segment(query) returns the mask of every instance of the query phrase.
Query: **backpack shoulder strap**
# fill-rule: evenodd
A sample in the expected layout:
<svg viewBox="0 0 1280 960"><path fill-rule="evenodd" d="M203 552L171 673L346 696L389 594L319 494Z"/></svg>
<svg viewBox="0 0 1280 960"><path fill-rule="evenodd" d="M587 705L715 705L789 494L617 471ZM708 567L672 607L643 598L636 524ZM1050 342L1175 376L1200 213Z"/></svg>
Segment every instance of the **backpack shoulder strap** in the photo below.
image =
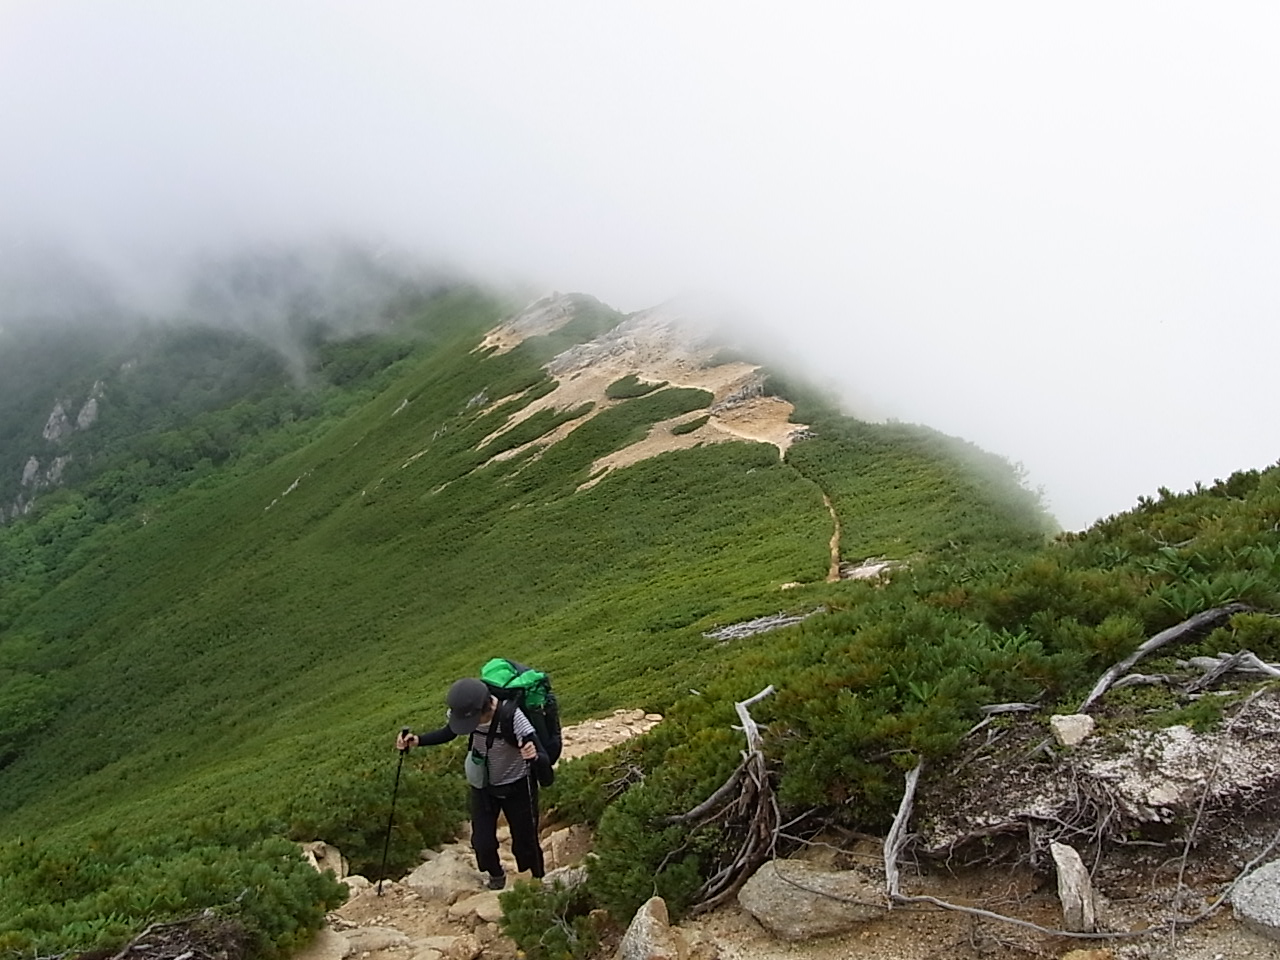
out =
<svg viewBox="0 0 1280 960"><path fill-rule="evenodd" d="M495 738L499 736L513 745L517 743L514 726L514 715L518 707L514 700L500 700L486 740L486 750L490 749Z"/></svg>

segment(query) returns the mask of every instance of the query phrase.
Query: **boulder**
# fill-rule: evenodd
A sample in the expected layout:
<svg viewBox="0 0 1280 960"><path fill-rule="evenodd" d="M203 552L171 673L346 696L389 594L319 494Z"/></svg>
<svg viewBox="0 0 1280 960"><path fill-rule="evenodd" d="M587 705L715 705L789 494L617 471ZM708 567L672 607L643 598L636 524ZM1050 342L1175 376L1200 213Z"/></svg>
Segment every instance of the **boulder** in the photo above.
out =
<svg viewBox="0 0 1280 960"><path fill-rule="evenodd" d="M765 864L744 885L738 895L739 904L775 935L783 939L795 941L845 932L864 922L882 917L886 911L883 893L859 872L848 870L828 870L800 860L774 860Z"/></svg>
<svg viewBox="0 0 1280 960"><path fill-rule="evenodd" d="M367 926L369 927L357 927L339 934L348 941L352 953L372 952L390 948L410 946L409 937L401 931L392 927Z"/></svg>
<svg viewBox="0 0 1280 960"><path fill-rule="evenodd" d="M499 891L486 891L481 893L459 899L448 908L448 915L451 919L460 920L467 920L472 917L478 917L481 922L494 923L501 919L503 912L499 902Z"/></svg>
<svg viewBox="0 0 1280 960"><path fill-rule="evenodd" d="M616 960L683 960L688 954L688 949L680 932L670 926L669 916L665 902L661 897L653 897L643 905L636 914L623 937L616 955Z"/></svg>
<svg viewBox="0 0 1280 960"><path fill-rule="evenodd" d="M342 879L348 875L348 864L345 858L337 848L323 841L313 841L299 844L304 857L317 871L322 872L332 870L336 878Z"/></svg>
<svg viewBox="0 0 1280 960"><path fill-rule="evenodd" d="M1050 717L1049 723L1051 731L1059 744L1065 747L1074 747L1083 742L1093 733L1096 723L1093 717L1083 714L1055 715Z"/></svg>
<svg viewBox="0 0 1280 960"><path fill-rule="evenodd" d="M587 883L588 875L587 867L583 863L570 866L560 867L547 873L542 879L542 886L548 890L554 889L557 882L566 889L572 890Z"/></svg>
<svg viewBox="0 0 1280 960"><path fill-rule="evenodd" d="M574 864L582 860L591 849L592 843L592 836L590 828L583 824L575 824L557 831L549 835L543 843L545 865L548 871Z"/></svg>
<svg viewBox="0 0 1280 960"><path fill-rule="evenodd" d="M1242 879L1231 894L1231 900L1236 918L1258 933L1273 939L1280 940L1280 859L1259 867Z"/></svg>
<svg viewBox="0 0 1280 960"><path fill-rule="evenodd" d="M470 855L458 847L447 847L435 859L421 864L403 881L422 898L452 904L461 897L482 889L481 878Z"/></svg>
<svg viewBox="0 0 1280 960"><path fill-rule="evenodd" d="M342 883L347 886L350 898L354 898L361 895L374 887L373 883L366 878L360 875L348 875L342 878Z"/></svg>
<svg viewBox="0 0 1280 960"><path fill-rule="evenodd" d="M1096 904L1090 876L1077 851L1069 845L1051 841L1050 848L1057 870L1059 897L1062 905L1065 930L1080 933L1091 933L1096 931Z"/></svg>

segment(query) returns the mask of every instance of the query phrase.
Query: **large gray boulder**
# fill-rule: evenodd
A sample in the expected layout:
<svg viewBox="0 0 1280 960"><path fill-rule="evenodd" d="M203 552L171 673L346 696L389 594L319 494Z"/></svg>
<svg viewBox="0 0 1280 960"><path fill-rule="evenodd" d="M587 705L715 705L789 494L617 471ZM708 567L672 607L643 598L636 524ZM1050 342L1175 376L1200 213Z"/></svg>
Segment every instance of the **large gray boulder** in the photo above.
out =
<svg viewBox="0 0 1280 960"><path fill-rule="evenodd" d="M475 866L473 856L459 847L448 846L433 859L417 867L403 882L415 891L421 898L452 904L465 894L469 895L484 889L481 875Z"/></svg>
<svg viewBox="0 0 1280 960"><path fill-rule="evenodd" d="M857 871L826 869L800 860L774 860L765 864L744 885L738 895L739 904L776 936L786 940L796 941L846 932L862 923L882 917L887 909L883 893Z"/></svg>
<svg viewBox="0 0 1280 960"><path fill-rule="evenodd" d="M1280 859L1258 868L1241 880L1231 895L1235 916L1253 930L1267 937L1280 940Z"/></svg>

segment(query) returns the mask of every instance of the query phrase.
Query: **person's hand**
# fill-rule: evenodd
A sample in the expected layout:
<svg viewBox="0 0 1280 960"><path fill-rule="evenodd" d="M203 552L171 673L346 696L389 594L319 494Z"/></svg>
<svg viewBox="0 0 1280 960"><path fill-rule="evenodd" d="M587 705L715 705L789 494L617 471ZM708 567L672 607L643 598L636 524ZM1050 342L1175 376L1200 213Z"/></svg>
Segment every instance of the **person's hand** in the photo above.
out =
<svg viewBox="0 0 1280 960"><path fill-rule="evenodd" d="M525 741L520 748L520 752L523 759L531 761L537 758L537 750L535 744L530 741Z"/></svg>
<svg viewBox="0 0 1280 960"><path fill-rule="evenodd" d="M397 735L396 745L396 749L402 752L418 745L418 737L413 734L406 735L402 733Z"/></svg>

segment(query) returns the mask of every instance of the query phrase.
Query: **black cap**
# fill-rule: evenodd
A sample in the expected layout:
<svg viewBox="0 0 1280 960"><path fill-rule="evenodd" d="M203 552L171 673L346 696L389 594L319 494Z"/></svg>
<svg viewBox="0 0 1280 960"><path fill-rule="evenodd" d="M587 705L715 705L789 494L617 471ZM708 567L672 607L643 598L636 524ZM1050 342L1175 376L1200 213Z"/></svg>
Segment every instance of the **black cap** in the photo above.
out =
<svg viewBox="0 0 1280 960"><path fill-rule="evenodd" d="M484 682L475 678L464 678L455 682L450 688L446 697L446 702L449 708L448 726L456 734L462 735L472 733L479 724L482 713L489 704L491 694Z"/></svg>

